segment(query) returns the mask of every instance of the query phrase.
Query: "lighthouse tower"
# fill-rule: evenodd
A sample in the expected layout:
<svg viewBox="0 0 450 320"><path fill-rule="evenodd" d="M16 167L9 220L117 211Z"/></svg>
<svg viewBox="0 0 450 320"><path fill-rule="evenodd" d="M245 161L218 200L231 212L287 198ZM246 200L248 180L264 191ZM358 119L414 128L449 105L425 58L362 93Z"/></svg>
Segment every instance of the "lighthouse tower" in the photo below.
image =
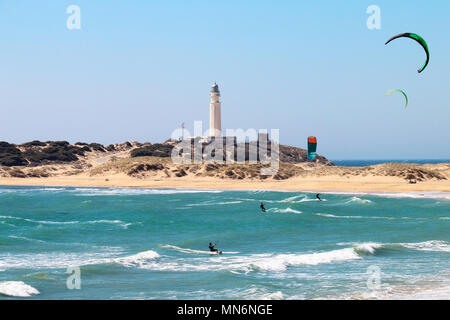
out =
<svg viewBox="0 0 450 320"><path fill-rule="evenodd" d="M215 82L212 86L210 93L210 136L213 137L219 137L222 135L221 130L221 102L219 101L220 95L220 93L218 85Z"/></svg>

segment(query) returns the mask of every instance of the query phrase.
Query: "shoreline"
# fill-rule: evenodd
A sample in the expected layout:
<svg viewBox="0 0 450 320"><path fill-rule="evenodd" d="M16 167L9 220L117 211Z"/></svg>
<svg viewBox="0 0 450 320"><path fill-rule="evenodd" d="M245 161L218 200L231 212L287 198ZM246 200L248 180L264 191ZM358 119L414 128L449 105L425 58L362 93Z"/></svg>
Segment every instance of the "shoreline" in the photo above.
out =
<svg viewBox="0 0 450 320"><path fill-rule="evenodd" d="M231 186L226 183L213 183L206 185L198 182L190 185L177 180L176 183L159 183L163 181L147 181L143 183L120 184L112 183L75 183L55 183L48 183L51 181L41 181L44 179L37 179L33 181L4 181L12 179L0 179L0 187L41 187L64 188L108 188L139 189L157 189L161 190L165 189L184 190L237 191L287 192L334 194L365 195L385 197L412 198L423 198L450 199L450 189L438 190L429 186L423 189L417 188L407 188L400 190L392 190L392 185L386 190L382 190L362 188L356 189L356 185L348 185L341 184L339 189L329 189L324 186L315 188L296 188L290 184L279 185L275 187L270 183L264 187L264 182L255 183L251 186L248 186L249 182L245 183L245 187L239 183L235 183Z"/></svg>

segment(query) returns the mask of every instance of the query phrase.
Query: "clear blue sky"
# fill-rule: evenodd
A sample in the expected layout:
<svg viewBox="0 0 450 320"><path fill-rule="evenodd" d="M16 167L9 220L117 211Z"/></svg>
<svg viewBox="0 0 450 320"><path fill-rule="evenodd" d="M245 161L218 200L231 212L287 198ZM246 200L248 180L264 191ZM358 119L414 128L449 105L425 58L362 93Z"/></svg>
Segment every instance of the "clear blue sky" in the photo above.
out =
<svg viewBox="0 0 450 320"><path fill-rule="evenodd" d="M318 136L318 152L331 159L380 158L450 158L450 43L448 35L450 28L450 1L350 1L233 1L69 0L0 0L0 103L1 113L0 140L19 143L35 139L98 142L105 144L127 141L164 141L183 120L192 132L194 119L209 123L209 92L211 83L216 80L222 92L222 120L224 128L279 128L281 143L305 148L307 135ZM399 39L385 46L384 41L401 32L417 32L427 40L431 54L430 64L423 73L416 73L426 57L418 43L408 39ZM81 7L81 30L68 30L66 9L71 3ZM368 30L366 8L373 3L381 8L381 30ZM384 95L389 89L405 90L410 100L407 111L403 110L404 99L400 94Z"/></svg>

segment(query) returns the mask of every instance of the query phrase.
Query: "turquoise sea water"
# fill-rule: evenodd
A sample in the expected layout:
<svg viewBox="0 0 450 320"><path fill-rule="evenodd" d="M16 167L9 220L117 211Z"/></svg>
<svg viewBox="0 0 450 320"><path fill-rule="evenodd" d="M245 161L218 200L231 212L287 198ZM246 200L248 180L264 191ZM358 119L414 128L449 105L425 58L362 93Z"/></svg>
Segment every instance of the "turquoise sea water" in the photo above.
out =
<svg viewBox="0 0 450 320"><path fill-rule="evenodd" d="M361 167L380 164L387 163L402 163L423 164L430 164L449 163L450 159L387 159L371 160L373 159L367 160L361 159L359 160L331 160L335 165L340 166L348 166Z"/></svg>
<svg viewBox="0 0 450 320"><path fill-rule="evenodd" d="M24 187L0 187L0 299L16 299L23 295L30 299L334 299L385 298L450 298L450 195L437 193L374 194L320 194L324 201L316 201L314 193L294 192L243 191L103 188ZM69 290L66 284L69 267L80 267L81 289ZM223 255L209 255L208 241L216 242ZM268 213L262 214L259 208L260 201L264 202Z"/></svg>

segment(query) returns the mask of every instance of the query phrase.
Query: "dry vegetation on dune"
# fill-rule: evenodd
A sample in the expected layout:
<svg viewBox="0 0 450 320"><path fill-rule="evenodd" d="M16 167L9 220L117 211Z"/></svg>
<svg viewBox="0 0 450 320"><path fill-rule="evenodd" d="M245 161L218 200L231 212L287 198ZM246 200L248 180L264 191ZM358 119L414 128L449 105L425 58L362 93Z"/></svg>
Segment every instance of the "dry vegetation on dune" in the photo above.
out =
<svg viewBox="0 0 450 320"><path fill-rule="evenodd" d="M386 164L381 164L364 167L341 167L337 166L329 167L316 167L312 170L309 170L307 175L320 177L334 175L345 177L395 177L407 181L414 181L418 182L422 181L439 180L447 180L450 176L450 163L438 164L428 164L422 165L418 164L396 163L384 163Z"/></svg>
<svg viewBox="0 0 450 320"><path fill-rule="evenodd" d="M348 177L396 177L405 181L416 180L414 181L447 180L450 175L450 164L429 165L407 164L392 163L363 167L344 167L321 165L310 163L299 164L281 163L277 173L272 176L261 175L261 169L268 165L259 164L223 164L213 163L191 164L173 164L170 158L148 157L139 157L114 160L89 170L89 175L125 174L131 177L139 179L174 178L191 177L205 177L236 180L286 180L295 177L311 178L333 176Z"/></svg>
<svg viewBox="0 0 450 320"><path fill-rule="evenodd" d="M179 178L187 176L202 177L210 177L224 179L234 179L238 180L247 179L254 179L263 180L270 177L261 175L261 170L265 165L259 163L255 164L223 164L213 163L191 164L181 164L177 165L173 164L170 158L148 157L137 157L132 158L113 160L101 166L94 168L89 171L89 175L93 176L97 175L114 174L119 174L124 173L131 177L142 179L156 177L175 178ZM295 165L282 163L277 174L271 177L276 180L283 180L299 174L305 170Z"/></svg>
<svg viewBox="0 0 450 320"><path fill-rule="evenodd" d="M211 179L217 181L236 183L246 181L265 183L269 181L290 181L294 184L306 181L334 181L339 184L353 182L367 183L371 180L404 185L409 182L422 184L426 182L445 181L450 178L450 163L432 164L421 164L389 163L363 167L341 167L335 166L323 156L317 156L316 161L307 161L305 149L280 145L280 163L277 173L272 176L261 175L261 170L266 164L239 163L227 164L212 163L190 164L173 164L170 155L174 142L170 141L160 144L141 143L135 142L104 146L94 143L77 143L73 145L63 141L53 141L43 142L35 141L21 145L14 145L0 141L0 175L3 184L7 184L9 179L23 180L34 179L36 183L65 178L65 181L109 181L114 177L122 179L124 184L143 183L155 181L196 181L203 179Z"/></svg>

